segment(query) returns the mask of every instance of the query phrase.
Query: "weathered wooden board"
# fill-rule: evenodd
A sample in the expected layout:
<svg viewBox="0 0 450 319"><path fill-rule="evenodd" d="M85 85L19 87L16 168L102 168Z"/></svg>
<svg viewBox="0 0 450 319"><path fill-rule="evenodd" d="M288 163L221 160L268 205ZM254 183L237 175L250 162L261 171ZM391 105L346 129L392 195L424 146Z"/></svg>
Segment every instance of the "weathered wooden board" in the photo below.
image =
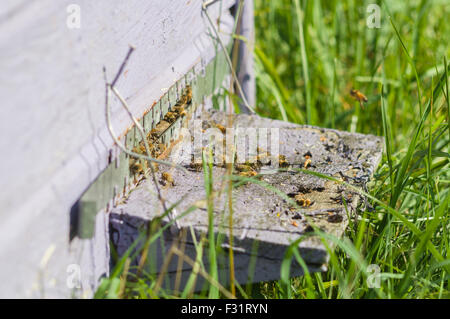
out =
<svg viewBox="0 0 450 319"><path fill-rule="evenodd" d="M255 129L256 133L278 129L276 144L271 144L255 154L250 149L248 141L245 147L245 154L257 156L268 151L273 154L279 148L279 154L284 156L288 164L284 171L272 172L266 164L258 168L259 182L270 186L274 191L257 183L247 183L233 189L233 231L236 259L236 275L241 284L246 284L251 257L256 258L256 267L252 275L254 281L279 279L280 267L288 246L313 230L312 223L327 234L340 238L348 223L348 218L355 214L360 197L356 192L332 181L296 171L295 168L304 168L340 179L364 188L381 159L382 139L374 136L348 133L335 130L304 126L243 114L233 116L234 128ZM191 122L190 134L175 146L168 160L184 165L189 171L161 168L157 175L167 207L175 205L181 229L193 227L197 239L208 230L208 218L204 174L202 170L192 166L191 151L193 147L191 136L195 139L199 130L228 125L225 113L217 111L199 113L200 127ZM148 222L165 212L158 198L155 186L151 180L144 180L127 198L125 202L113 209L110 220L111 226L110 237L120 256L138 239L140 231L145 231ZM213 190L214 228L216 235L221 234L224 245L228 243L229 228L228 223L227 194L224 181L226 170L220 163L213 167ZM323 270L328 260L327 251L318 237L305 237L298 245L300 254L311 271ZM149 263L155 263L154 269L157 273L164 262L164 255L170 247L176 236L168 230L164 237L167 241L163 247L152 248L154 252L160 250L157 255L149 253ZM186 255L195 260L196 253L192 236L182 240L186 245ZM179 268L176 258L165 268L173 278ZM173 177L173 185L164 182L162 174L169 172ZM295 198L301 207L296 207L279 193ZM291 274L302 274L302 268L295 263ZM208 135L202 137L201 147L207 145ZM181 270L189 271L190 266L185 263ZM228 279L226 272L220 283L226 283ZM225 259L221 269L226 270L228 265ZM273 140L270 133L263 139ZM169 223L169 217L165 216L162 221ZM203 263L208 264L208 259L206 255ZM184 215L193 206L193 211ZM255 241L259 249L254 250ZM258 134L258 143L262 142Z"/></svg>
<svg viewBox="0 0 450 319"><path fill-rule="evenodd" d="M0 232L0 259L4 261L0 267L1 297L32 297L69 296L73 290L66 284L69 277L73 275L68 267L73 264L80 266L83 291L93 290L100 274L108 271L107 228L106 214L97 215L97 230L94 240L75 240L69 245L69 211L73 204L119 152L114 147L111 157L110 152L113 142L106 129L104 112L105 86L102 70L106 66L107 76L111 82L131 43L137 49L117 85L136 117L141 117L189 70L194 68L200 72L215 56L216 48L208 33L208 24L201 11L201 0L146 1L142 0L118 1L77 1L80 10L80 28L69 28L66 21L75 13L68 8L70 1L3 1L0 11L0 94L4 97L0 111L1 146L5 155L1 157ZM231 30L234 21L227 10L235 1L224 1L211 6L210 13L214 21L221 15L222 30ZM112 106L112 121L117 133L124 134L132 123L115 100Z"/></svg>

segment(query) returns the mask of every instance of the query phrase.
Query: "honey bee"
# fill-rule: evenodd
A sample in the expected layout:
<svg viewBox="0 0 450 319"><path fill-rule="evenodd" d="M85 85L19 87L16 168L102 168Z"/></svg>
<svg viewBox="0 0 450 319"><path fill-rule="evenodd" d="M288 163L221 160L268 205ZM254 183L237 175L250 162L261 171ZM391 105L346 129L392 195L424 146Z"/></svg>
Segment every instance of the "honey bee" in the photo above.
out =
<svg viewBox="0 0 450 319"><path fill-rule="evenodd" d="M134 174L138 174L144 171L143 170L142 164L137 161L133 160L130 164L130 168L133 173Z"/></svg>
<svg viewBox="0 0 450 319"><path fill-rule="evenodd" d="M167 185L167 184L172 185L174 185L174 180L172 176L169 172L163 172L161 176L162 178L163 183Z"/></svg>
<svg viewBox="0 0 450 319"><path fill-rule="evenodd" d="M305 227L303 231L305 233L313 232L314 230L314 229L311 225L307 224L305 224Z"/></svg>
<svg viewBox="0 0 450 319"><path fill-rule="evenodd" d="M215 126L223 133L221 134L225 134L226 132L226 127L222 126L224 125L219 124L215 124Z"/></svg>
<svg viewBox="0 0 450 319"><path fill-rule="evenodd" d="M361 92L355 89L351 89L350 91L350 95L356 100L359 101L361 108L363 108L363 103L368 102L368 100L366 96Z"/></svg>
<svg viewBox="0 0 450 319"><path fill-rule="evenodd" d="M158 130L155 128L153 128L150 132L147 137L150 139L153 139L158 138Z"/></svg>
<svg viewBox="0 0 450 319"><path fill-rule="evenodd" d="M343 216L337 213L329 212L328 211L328 216L327 221L331 223L338 223L343 221Z"/></svg>
<svg viewBox="0 0 450 319"><path fill-rule="evenodd" d="M176 103L178 104L173 107L173 111L179 114L185 111L184 104L180 104Z"/></svg>
<svg viewBox="0 0 450 319"><path fill-rule="evenodd" d="M298 204L303 207L307 207L311 206L312 203L310 199L306 198L303 197L302 194L298 194L294 197L297 203Z"/></svg>
<svg viewBox="0 0 450 319"><path fill-rule="evenodd" d="M140 149L138 147L134 147L132 150L133 153L139 153L140 155Z"/></svg>
<svg viewBox="0 0 450 319"><path fill-rule="evenodd" d="M190 168L198 172L202 170L203 166L202 163L195 163L191 162L189 165Z"/></svg>
<svg viewBox="0 0 450 319"><path fill-rule="evenodd" d="M256 156L254 157L249 157L249 159L243 164L250 167L250 169L255 170L259 169L260 165L259 166L257 162L257 158Z"/></svg>
<svg viewBox="0 0 450 319"><path fill-rule="evenodd" d="M240 176L245 177L252 177L257 175L258 173L256 171L252 170L250 171L244 171L239 173Z"/></svg>
<svg viewBox="0 0 450 319"><path fill-rule="evenodd" d="M284 155L279 155L279 163L280 167L287 167L289 164Z"/></svg>
<svg viewBox="0 0 450 319"><path fill-rule="evenodd" d="M158 146L158 148L160 152L164 152L166 149L166 148L165 144L161 143L159 143Z"/></svg>
<svg viewBox="0 0 450 319"><path fill-rule="evenodd" d="M164 118L167 122L171 123L176 120L177 116L175 112L169 112L171 111L167 112Z"/></svg>
<svg viewBox="0 0 450 319"><path fill-rule="evenodd" d="M177 103L179 107L180 106L188 104L188 99L186 95L182 95Z"/></svg>
<svg viewBox="0 0 450 319"><path fill-rule="evenodd" d="M236 164L235 167L237 171L242 172L249 171L253 170L251 166L246 164Z"/></svg>
<svg viewBox="0 0 450 319"><path fill-rule="evenodd" d="M305 169L309 167L310 167L312 162L310 158L307 158L304 163L304 167Z"/></svg>
<svg viewBox="0 0 450 319"><path fill-rule="evenodd" d="M270 155L267 151L266 153L259 154L257 157L257 161L260 165L268 162L269 160Z"/></svg>
<svg viewBox="0 0 450 319"><path fill-rule="evenodd" d="M192 99L192 90L190 85L187 85L184 91L184 95L186 98L186 103L191 103Z"/></svg>

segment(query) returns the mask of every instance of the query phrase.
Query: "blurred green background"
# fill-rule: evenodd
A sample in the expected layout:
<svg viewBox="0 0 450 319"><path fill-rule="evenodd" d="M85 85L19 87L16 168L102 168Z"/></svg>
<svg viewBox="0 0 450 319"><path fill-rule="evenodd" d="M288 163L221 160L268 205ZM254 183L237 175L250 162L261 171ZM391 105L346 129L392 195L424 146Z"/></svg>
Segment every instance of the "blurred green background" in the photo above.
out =
<svg viewBox="0 0 450 319"><path fill-rule="evenodd" d="M419 110L417 98L417 85L413 71L408 62L390 21L389 16L397 28L416 66L425 95L429 95L432 77L443 70L443 56L450 54L450 25L448 21L450 14L450 1L325 1L317 0L311 1L287 0L267 1L255 0L256 45L258 85L258 111L268 116L297 122L382 135L380 103L380 84L385 81L390 115L394 121L395 134L408 135L412 130L411 124L419 121ZM370 15L366 10L371 3L377 3L380 8L380 28L369 28L366 23ZM360 89L370 100L363 111L348 94L351 88Z"/></svg>

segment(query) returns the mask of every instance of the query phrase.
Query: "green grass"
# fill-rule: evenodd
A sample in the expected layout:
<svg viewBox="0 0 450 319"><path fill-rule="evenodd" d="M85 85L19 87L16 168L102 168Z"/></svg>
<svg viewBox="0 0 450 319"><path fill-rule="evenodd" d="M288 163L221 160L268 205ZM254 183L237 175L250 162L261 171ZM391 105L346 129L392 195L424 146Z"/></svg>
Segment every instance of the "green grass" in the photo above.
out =
<svg viewBox="0 0 450 319"><path fill-rule="evenodd" d="M342 240L315 230L326 246L332 243L336 246L329 249L330 257L328 271L290 279L290 262L292 258L304 265L295 243L287 250L278 281L241 286L236 282L239 297L256 298L450 298L450 238L449 233L450 135L449 66L447 59L450 53L450 25L447 20L450 12L450 3L444 0L424 1L377 1L381 8L381 27L370 30L366 25L366 8L372 1L279 0L275 1L255 0L257 100L256 109L260 115L295 122L383 136L385 141L385 152L366 194L373 209L361 211L357 219L352 220ZM159 297L230 297L226 288L211 283L202 293L192 294L191 288L197 276L208 276L217 281L221 237L210 233L196 243L198 255L189 283L174 295L157 286L158 276L144 273L137 277L127 272L126 257L121 259L111 276L104 280L96 297L154 298ZM210 165L205 157L204 166L210 224L212 228ZM352 87L364 92L368 100L363 109L348 94ZM379 288L370 288L367 283L379 280ZM209 258L209 270L202 263L202 256ZM156 241L162 230L158 230L150 239Z"/></svg>
<svg viewBox="0 0 450 319"><path fill-rule="evenodd" d="M261 295L268 298L290 297L297 298L449 298L449 187L449 126L448 73L446 57L450 52L450 25L445 21L450 9L450 3L443 1L378 2L381 8L381 27L370 30L366 25L366 7L371 1L257 1L255 10L258 101L257 112L265 116L282 119L294 122L385 136L385 154L369 188L374 211L361 212L357 224L346 232L345 240L348 245L331 252L329 272L291 279L289 283L273 282L260 284ZM373 279L367 271L368 265L375 265L382 275L379 289L368 288L367 279ZM348 95L352 87L365 93L369 100L364 109ZM292 291L287 296L284 290L288 285ZM276 96L283 96L282 104Z"/></svg>

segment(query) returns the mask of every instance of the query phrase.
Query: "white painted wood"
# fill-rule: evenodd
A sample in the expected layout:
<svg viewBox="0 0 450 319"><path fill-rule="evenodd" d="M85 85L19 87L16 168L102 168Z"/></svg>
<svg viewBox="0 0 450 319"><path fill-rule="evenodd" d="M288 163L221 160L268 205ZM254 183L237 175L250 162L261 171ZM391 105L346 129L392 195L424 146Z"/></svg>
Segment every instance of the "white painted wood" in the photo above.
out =
<svg viewBox="0 0 450 319"><path fill-rule="evenodd" d="M239 33L247 40L245 41L241 41L239 47L239 63L238 78L249 105L255 108L256 100L256 87L254 67L254 59L253 55L255 38L254 29L254 11L253 0L247 0L243 2L242 14ZM247 113L251 112L246 109L245 105L241 102L240 108ZM239 0L235 1L239 4Z"/></svg>
<svg viewBox="0 0 450 319"><path fill-rule="evenodd" d="M113 143L105 127L103 65L107 70L107 77L111 81L131 44L137 48L116 86L125 97L138 118L157 101L175 81L182 77L191 67L213 59L214 51L211 40L206 34L208 23L201 11L201 0L130 0L76 1L81 10L81 28L71 30L66 24L68 16L67 7L72 1L12 1L2 1L0 16L0 93L2 100L0 110L0 145L3 155L0 160L0 259L3 263L0 267L0 297L30 297L69 296L71 291L66 287L67 266L74 262L83 264L82 274L93 289L99 273L93 273L95 258L102 246L97 247L98 240L68 243L69 208L106 166L109 150ZM132 123L115 101L112 106L115 131L122 134ZM229 30L234 23L227 10L234 1L228 0L222 3L222 29ZM215 21L219 14L220 2L210 7L210 13ZM98 222L97 232L106 232L106 225ZM43 257L47 262L40 266ZM100 214L100 221L106 218Z"/></svg>

